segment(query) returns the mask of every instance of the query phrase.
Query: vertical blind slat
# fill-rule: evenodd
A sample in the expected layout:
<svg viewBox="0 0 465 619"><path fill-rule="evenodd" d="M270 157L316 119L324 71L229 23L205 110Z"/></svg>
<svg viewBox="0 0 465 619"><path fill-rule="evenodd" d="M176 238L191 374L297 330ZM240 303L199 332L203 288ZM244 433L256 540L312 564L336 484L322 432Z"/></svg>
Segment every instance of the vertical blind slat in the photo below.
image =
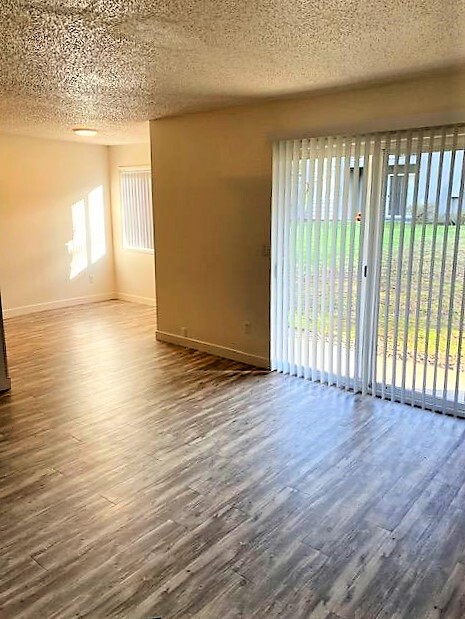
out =
<svg viewBox="0 0 465 619"><path fill-rule="evenodd" d="M338 316L337 335L338 339L337 354L337 377L336 384L338 387L345 386L345 381L343 384L343 368L342 364L343 356L343 338L344 298L346 269L345 265L347 229L346 228L348 213L349 192L350 178L350 162L352 151L352 138L346 139L344 157L344 170L340 226L341 230L339 260L339 279Z"/></svg>
<svg viewBox="0 0 465 619"><path fill-rule="evenodd" d="M336 279L335 275L337 262L337 241L340 235L338 228L338 222L339 204L341 183L342 157L342 138L340 137L336 141L335 162L334 185L334 193L332 207L332 220L331 255L330 278L329 309L329 343L328 384L334 384L336 380L334 369L334 357L335 323L334 319L336 292Z"/></svg>
<svg viewBox="0 0 465 619"><path fill-rule="evenodd" d="M360 155L362 163L363 174L361 178L360 193L359 200L357 200L357 220L359 220L358 227L358 252L356 257L357 261L357 276L356 301L355 324L356 328L354 345L355 349L354 362L354 384L356 389L362 389L362 379L360 370L361 360L361 345L363 334L361 326L364 322L362 317L365 308L362 305L362 299L365 293L364 279L363 275L365 247L365 232L367 211L368 179L370 171L370 159L372 140L368 136L362 142ZM360 172L359 174L359 184L360 182Z"/></svg>
<svg viewBox="0 0 465 619"><path fill-rule="evenodd" d="M437 238L439 210L441 190L441 184L440 179L442 178L444 159L444 152L446 140L446 129L442 130L441 141L437 181L436 186L436 194L434 208L433 231L431 246L431 254L428 285L428 293L426 319L425 338L425 349L423 367L422 396L422 407L426 408L427 380L429 345L429 341L431 325L433 297L433 289L435 258Z"/></svg>
<svg viewBox="0 0 465 619"><path fill-rule="evenodd" d="M456 375L453 405L453 413L455 417L458 412L459 387L460 373L463 361L462 358L462 353L464 336L465 320L465 268L464 271L462 281L462 295L460 312L459 325L458 347Z"/></svg>
<svg viewBox="0 0 465 619"><path fill-rule="evenodd" d="M298 162L299 183L297 189L298 193L296 197L297 203L297 239L296 244L298 253L302 258L296 261L297 279L296 324L297 337L296 338L296 349L295 353L296 359L296 373L299 377L303 375L303 358L302 335L305 328L302 323L303 301L302 297L304 289L304 203L305 196L307 140L302 140L300 150L300 159Z"/></svg>
<svg viewBox="0 0 465 619"><path fill-rule="evenodd" d="M296 317L296 251L298 219L298 184L299 178L298 174L299 152L299 140L294 140L292 144L292 158L291 160L292 172L290 194L290 216L291 220L289 225L290 231L290 243L289 256L290 258L289 271L290 280L288 284L291 288L292 292L290 296L289 311L290 332L289 335L289 352L290 374L297 374L297 367L295 351L295 341L297 332Z"/></svg>
<svg viewBox="0 0 465 619"><path fill-rule="evenodd" d="M373 357L375 345L374 328L377 312L377 300L375 278L378 272L380 225L380 209L382 190L380 179L381 175L379 172L382 166L383 156L381 145L381 136L375 134L370 153L371 160L370 171L370 180L365 208L366 228L365 234L364 261L366 268L365 289L363 301L363 323L361 346L361 383L361 390L364 395L368 393L370 386L375 384L375 379Z"/></svg>
<svg viewBox="0 0 465 619"><path fill-rule="evenodd" d="M455 296L457 273L457 266L459 251L459 244L463 213L464 192L465 184L465 151L462 151L461 179L457 205L457 217L454 244L453 260L451 282L451 302L449 307L448 322L446 352L446 359L445 378L443 396L444 400L447 395L448 384L449 364L450 349L452 332L452 326L454 318L454 312ZM456 415L457 409L457 403L460 375L460 354L458 354L457 363L457 372L455 378L453 414ZM465 298L465 285L462 288L462 298ZM459 329L459 340L462 333L463 335L463 329Z"/></svg>
<svg viewBox="0 0 465 619"><path fill-rule="evenodd" d="M380 148L379 182L381 187L380 194L380 202L376 204L372 204L372 216L375 221L375 234L377 242L375 248L375 264L373 280L374 303L373 320L372 327L369 335L372 339L372 353L371 357L372 371L372 379L371 383L374 394L378 392L384 398L384 383L381 384L381 390L378 390L378 385L379 377L383 369L382 357L380 360L379 350L381 349L378 333L381 329L381 282L383 259L385 208L387 197L387 186L386 177L388 168L389 156L394 135L389 134L381 143Z"/></svg>
<svg viewBox="0 0 465 619"><path fill-rule="evenodd" d="M356 222L358 203L358 189L360 178L360 169L359 162L360 158L361 138L357 138L355 143L354 154L354 172L352 180L351 194L349 208L349 216L347 222L349 229L348 281L347 286L346 314L345 337L345 359L346 389L354 387L355 374L352 359L351 351L352 328L356 329L357 327L352 320L353 309L352 305L353 297L353 281L354 263Z"/></svg>
<svg viewBox="0 0 465 619"><path fill-rule="evenodd" d="M394 313L392 367L392 383L391 400L394 400L394 386L397 385L397 351L399 331L399 319L402 285L403 261L406 212L409 174L412 143L412 134L408 131L406 139L406 145L404 157L405 162L404 167L403 184L401 185L400 206L400 218L399 241L397 255ZM401 390L401 394L400 398L402 403L404 402L404 391Z"/></svg>
<svg viewBox="0 0 465 619"><path fill-rule="evenodd" d="M317 144L318 152L316 162L316 180L315 197L313 209L314 223L314 239L312 259L314 276L313 281L312 320L312 363L311 368L312 376L312 380L319 380L320 376L319 367L317 362L318 356L319 319L318 304L319 297L320 263L320 237L321 205L323 186L324 144L324 140L319 139Z"/></svg>
<svg viewBox="0 0 465 619"><path fill-rule="evenodd" d="M309 146L308 159L306 167L307 173L307 188L305 234L306 232L305 255L305 285L306 289L305 294L305 310L304 319L305 323L304 352L304 378L311 378L310 355L310 318L312 311L311 283L313 278L312 265L313 227L313 215L314 195L315 173L314 165L316 157L316 149L317 143L315 139L311 139Z"/></svg>
<svg viewBox="0 0 465 619"><path fill-rule="evenodd" d="M416 299L414 323L414 333L413 362L412 377L412 406L416 403L413 395L416 390L416 382L418 358L418 354L420 330L420 323L422 303L422 293L425 263L425 253L427 216L427 208L424 206L421 221L421 232L419 258L419 267L418 280L416 294ZM428 204L431 190L432 160L432 147L427 154L427 163L425 185L423 192L424 200L424 205ZM432 143L433 137L430 133L428 142Z"/></svg>
<svg viewBox="0 0 465 619"><path fill-rule="evenodd" d="M444 301L445 272L447 257L447 244L449 228L449 220L454 177L457 137L456 132L453 139L452 150L450 156L449 173L449 177L447 185L447 191L444 229L441 259L440 281L439 288L435 345L435 358L433 374L433 397L436 401L438 370L439 346L440 345L442 321L442 312ZM444 383L446 379L444 374Z"/></svg>
<svg viewBox="0 0 465 619"><path fill-rule="evenodd" d="M386 396L387 384L387 367L388 349L389 327L389 314L391 295L391 280L392 272L390 266L392 262L394 233L395 213L391 207L390 220L390 225L388 239L387 272L387 278L385 296L383 325L384 323L383 342L382 369L381 396L384 400ZM401 145L401 134L397 132L394 160L394 165L393 174L391 178L391 195L396 193L398 180L398 170ZM389 163L389 151L387 154L388 159L387 163ZM385 181L388 182L388 177ZM393 385L390 390L393 390Z"/></svg>
<svg viewBox="0 0 465 619"><path fill-rule="evenodd" d="M281 142L278 147L279 151L277 176L278 174L278 184L277 189L278 193L277 204L277 242L278 252L276 264L277 294L277 307L276 311L277 315L277 323L279 327L277 335L276 348L277 346L276 355L277 369L283 372L284 368L283 339L284 337L283 310L283 300L287 293L283 286L284 237L285 231L284 208L285 174L285 168L286 160L285 156L286 150L285 142Z"/></svg>
<svg viewBox="0 0 465 619"><path fill-rule="evenodd" d="M332 166L334 143L333 138L328 138L327 147L327 155L325 159L325 167L326 171L324 187L324 195L322 204L323 216L322 222L323 226L322 231L322 258L321 262L322 266L321 283L321 327L320 350L320 364L322 375L320 379L327 383L329 375L326 368L327 324L328 290L328 264L329 260L328 251L329 221L329 217L331 189L333 179Z"/></svg>
<svg viewBox="0 0 465 619"><path fill-rule="evenodd" d="M291 202L292 170L292 142L288 140L285 144L285 168L284 203L283 213L284 221L283 258L283 287L288 292L290 284L290 276L289 272L290 266L290 246L291 224ZM286 372L289 372L289 348L290 334L289 315L290 295L286 293L283 297L283 319L287 327L283 335L283 363Z"/></svg>
<svg viewBox="0 0 465 619"><path fill-rule="evenodd" d="M277 306L279 298L283 293L279 285L277 277L277 265L281 249L278 240L278 234L279 220L278 216L279 210L279 202L278 198L279 184L279 145L273 143L272 172L272 208L271 231L271 249L270 253L271 259L271 291L270 295L271 313L270 319L271 335L270 347L271 367L272 370L279 370L278 363L278 356L277 343L282 326L278 321Z"/></svg>
<svg viewBox="0 0 465 619"><path fill-rule="evenodd" d="M423 139L423 131L420 131L417 138L415 153L414 178L414 185L412 203L412 210L410 228L410 236L408 252L408 257L406 281L410 282L412 277L415 248L417 211L420 182L421 158ZM403 357L401 384L401 394L405 394L406 388L407 372L408 344L408 340L410 321L410 305L412 293L412 285L407 285L406 298L404 310L403 350L402 359ZM414 404L413 389L411 392L410 404Z"/></svg>

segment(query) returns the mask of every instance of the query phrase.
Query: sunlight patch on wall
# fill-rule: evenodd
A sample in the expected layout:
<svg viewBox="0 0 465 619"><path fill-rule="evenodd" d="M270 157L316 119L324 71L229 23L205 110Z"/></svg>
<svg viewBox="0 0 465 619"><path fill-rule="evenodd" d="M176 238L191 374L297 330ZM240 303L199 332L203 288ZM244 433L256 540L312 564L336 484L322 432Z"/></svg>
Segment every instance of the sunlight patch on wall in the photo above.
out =
<svg viewBox="0 0 465 619"><path fill-rule="evenodd" d="M88 261L87 256L86 211L84 199L72 205L71 211L72 213L73 237L71 241L67 243L68 249L71 256L70 280L74 279L78 275L87 268Z"/></svg>
<svg viewBox="0 0 465 619"><path fill-rule="evenodd" d="M88 213L90 232L91 258L91 263L94 264L106 254L105 214L104 203L103 187L99 186L88 194Z"/></svg>
<svg viewBox="0 0 465 619"><path fill-rule="evenodd" d="M84 198L72 205L71 210L73 237L67 244L68 251L71 257L70 272L69 280L72 280L96 263L106 254L106 236L104 195L103 186L99 186L94 189ZM89 271L89 276L93 275Z"/></svg>

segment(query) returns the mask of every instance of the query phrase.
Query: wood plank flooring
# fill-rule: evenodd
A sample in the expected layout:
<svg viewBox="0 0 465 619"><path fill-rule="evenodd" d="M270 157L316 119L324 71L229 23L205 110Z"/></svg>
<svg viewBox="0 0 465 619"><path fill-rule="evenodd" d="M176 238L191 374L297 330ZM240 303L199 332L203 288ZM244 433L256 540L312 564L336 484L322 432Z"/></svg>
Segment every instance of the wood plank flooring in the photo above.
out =
<svg viewBox="0 0 465 619"><path fill-rule="evenodd" d="M251 369L246 366L154 341L153 310L121 302L109 302L11 319L5 324L14 392L0 401L0 618L37 619L80 617L235 619L239 618L334 619L462 619L465 615L465 422L327 388L294 378Z"/></svg>

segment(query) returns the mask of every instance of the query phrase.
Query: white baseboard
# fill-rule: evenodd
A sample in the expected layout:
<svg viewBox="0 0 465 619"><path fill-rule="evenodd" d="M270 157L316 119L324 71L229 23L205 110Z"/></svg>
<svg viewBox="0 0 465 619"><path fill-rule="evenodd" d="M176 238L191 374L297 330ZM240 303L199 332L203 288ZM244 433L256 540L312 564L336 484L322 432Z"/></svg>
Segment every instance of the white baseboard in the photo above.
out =
<svg viewBox="0 0 465 619"><path fill-rule="evenodd" d="M155 298L146 297L119 292L117 292L116 295L119 300L152 306L155 306L156 301Z"/></svg>
<svg viewBox="0 0 465 619"><path fill-rule="evenodd" d="M268 358L250 354L242 351L223 346L164 332L156 330L156 340L182 346L183 347L209 353L213 355L245 363L246 364L266 369L270 369L270 362Z"/></svg>
<svg viewBox="0 0 465 619"><path fill-rule="evenodd" d="M85 304L116 299L117 295L114 293L111 292L107 293L100 293L92 295L49 302L24 306L15 308L5 309L3 312L4 318L10 318L33 313L56 309L60 309L73 306Z"/></svg>

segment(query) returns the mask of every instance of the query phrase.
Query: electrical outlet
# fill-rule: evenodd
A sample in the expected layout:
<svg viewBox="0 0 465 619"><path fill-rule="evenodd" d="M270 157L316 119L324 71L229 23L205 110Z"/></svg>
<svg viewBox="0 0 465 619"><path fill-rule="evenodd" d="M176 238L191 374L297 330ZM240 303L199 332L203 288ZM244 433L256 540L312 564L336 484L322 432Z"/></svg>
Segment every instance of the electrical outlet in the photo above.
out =
<svg viewBox="0 0 465 619"><path fill-rule="evenodd" d="M188 332L186 327L182 327L181 330L181 334L183 337L187 337L188 336Z"/></svg>
<svg viewBox="0 0 465 619"><path fill-rule="evenodd" d="M88 276L89 282L92 284L94 281L94 277L93 273L89 273Z"/></svg>
<svg viewBox="0 0 465 619"><path fill-rule="evenodd" d="M251 323L249 321L245 321L243 324L243 331L246 335L250 334Z"/></svg>

